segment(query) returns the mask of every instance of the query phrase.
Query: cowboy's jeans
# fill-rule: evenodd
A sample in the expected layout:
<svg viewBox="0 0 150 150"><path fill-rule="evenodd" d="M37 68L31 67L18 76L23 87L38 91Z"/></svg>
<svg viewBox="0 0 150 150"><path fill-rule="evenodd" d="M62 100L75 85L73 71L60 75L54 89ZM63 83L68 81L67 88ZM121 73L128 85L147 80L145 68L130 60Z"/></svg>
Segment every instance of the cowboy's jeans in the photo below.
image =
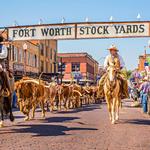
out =
<svg viewBox="0 0 150 150"><path fill-rule="evenodd" d="M143 112L146 113L147 111L147 105L148 95L145 93L144 93L142 98L142 102Z"/></svg>

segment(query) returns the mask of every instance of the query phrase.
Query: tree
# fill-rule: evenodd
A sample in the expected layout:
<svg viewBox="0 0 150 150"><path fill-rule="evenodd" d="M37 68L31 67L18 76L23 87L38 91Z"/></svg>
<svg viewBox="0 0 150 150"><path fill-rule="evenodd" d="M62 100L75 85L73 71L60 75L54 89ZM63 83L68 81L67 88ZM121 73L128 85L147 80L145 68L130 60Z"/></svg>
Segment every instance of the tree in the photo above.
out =
<svg viewBox="0 0 150 150"><path fill-rule="evenodd" d="M126 79L129 79L131 76L132 72L133 71L129 70L124 69L123 71L122 69L122 74L124 75Z"/></svg>

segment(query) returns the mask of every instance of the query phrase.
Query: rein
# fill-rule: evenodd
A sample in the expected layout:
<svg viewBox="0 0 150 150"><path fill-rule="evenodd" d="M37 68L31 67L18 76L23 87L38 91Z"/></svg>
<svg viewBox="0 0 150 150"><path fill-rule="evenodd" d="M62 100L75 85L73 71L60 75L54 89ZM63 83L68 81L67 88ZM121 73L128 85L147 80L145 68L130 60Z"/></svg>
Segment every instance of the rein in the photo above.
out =
<svg viewBox="0 0 150 150"><path fill-rule="evenodd" d="M113 92L114 88L115 90L116 84L117 79L116 76L113 82L110 81L108 77L107 77L106 81L106 85L108 89L112 92Z"/></svg>

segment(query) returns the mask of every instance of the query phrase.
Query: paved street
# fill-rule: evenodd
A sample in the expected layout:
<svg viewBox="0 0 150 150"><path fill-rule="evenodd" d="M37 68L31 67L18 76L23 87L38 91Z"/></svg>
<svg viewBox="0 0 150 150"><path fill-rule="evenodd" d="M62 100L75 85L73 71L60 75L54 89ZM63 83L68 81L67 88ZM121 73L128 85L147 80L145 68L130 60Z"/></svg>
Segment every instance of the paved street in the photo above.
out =
<svg viewBox="0 0 150 150"><path fill-rule="evenodd" d="M52 113L48 112L45 120L40 118L40 111L36 112L36 120L29 121L25 122L23 120L23 116L20 112L16 111L14 113L16 117L16 121L12 124L8 121L5 122L6 127L0 129L0 150L63 150L112 150L150 150L150 137L149 139L150 131L150 117L141 113L141 110L138 108L130 108L130 102L126 101L123 105L120 114L120 120L118 124L112 125L110 124L107 111L106 104L95 104L83 107L83 108L75 110L70 110L67 112L56 112Z"/></svg>

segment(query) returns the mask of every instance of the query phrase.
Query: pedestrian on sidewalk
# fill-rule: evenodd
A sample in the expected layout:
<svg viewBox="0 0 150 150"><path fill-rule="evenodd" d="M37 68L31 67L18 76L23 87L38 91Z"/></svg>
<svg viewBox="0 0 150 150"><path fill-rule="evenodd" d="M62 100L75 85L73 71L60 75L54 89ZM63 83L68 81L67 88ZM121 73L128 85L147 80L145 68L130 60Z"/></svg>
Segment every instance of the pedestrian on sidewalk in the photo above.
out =
<svg viewBox="0 0 150 150"><path fill-rule="evenodd" d="M148 95L150 88L150 82L148 76L147 76L145 77L144 77L143 81L144 81L141 85L139 90L142 94L141 99L142 97L142 102L143 112L146 113L147 113L147 107L148 99Z"/></svg>

